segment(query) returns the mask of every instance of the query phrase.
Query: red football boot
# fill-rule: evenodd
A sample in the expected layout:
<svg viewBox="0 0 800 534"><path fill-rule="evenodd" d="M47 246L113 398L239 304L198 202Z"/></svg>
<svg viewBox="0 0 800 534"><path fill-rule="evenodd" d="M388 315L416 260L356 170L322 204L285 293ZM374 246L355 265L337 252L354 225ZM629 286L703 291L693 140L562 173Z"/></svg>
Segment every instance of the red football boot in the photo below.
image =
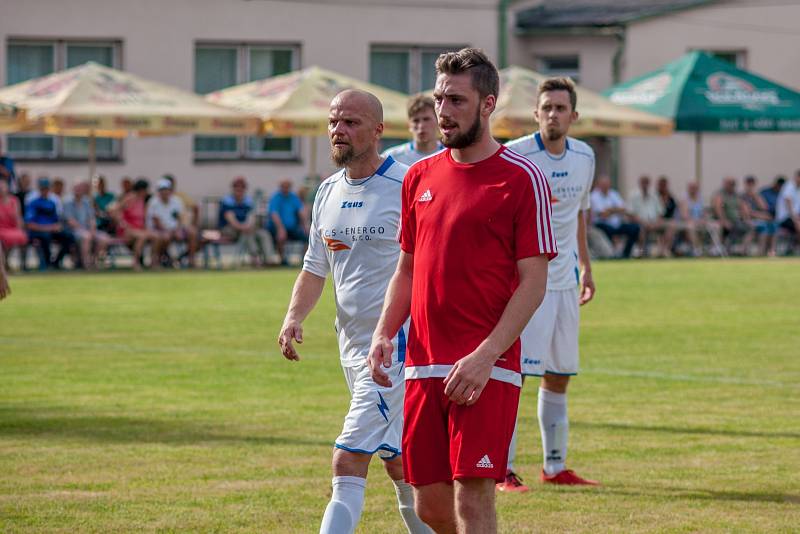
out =
<svg viewBox="0 0 800 534"><path fill-rule="evenodd" d="M576 474L573 470L565 469L553 475L547 475L543 469L541 475L541 481L548 484L567 485L587 485L596 486L600 485L600 482L582 478Z"/></svg>
<svg viewBox="0 0 800 534"><path fill-rule="evenodd" d="M529 487L523 484L521 478L517 474L510 470L508 470L505 476L505 481L496 484L496 490L503 492L525 492L529 490Z"/></svg>

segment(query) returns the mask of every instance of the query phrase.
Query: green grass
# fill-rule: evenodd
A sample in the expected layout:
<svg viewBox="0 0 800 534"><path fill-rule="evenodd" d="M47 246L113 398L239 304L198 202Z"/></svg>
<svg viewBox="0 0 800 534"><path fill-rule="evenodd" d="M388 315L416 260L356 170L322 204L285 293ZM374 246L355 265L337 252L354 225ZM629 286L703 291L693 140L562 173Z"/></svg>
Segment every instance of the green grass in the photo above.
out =
<svg viewBox="0 0 800 534"><path fill-rule="evenodd" d="M267 272L15 276L12 296L0 304L0 532L315 532L329 496L331 442L339 432L349 396L338 362L332 325L333 307L330 287L307 323L301 363L284 362L274 343L296 273L280 269ZM523 389L518 465L532 492L497 497L502 532L798 532L800 516L800 261L745 261L680 261L599 263L595 268L599 294L582 315L582 374L571 384L570 466L605 485L597 489L540 487L535 481L540 460L534 383ZM359 533L403 532L390 484L376 462L370 481Z"/></svg>

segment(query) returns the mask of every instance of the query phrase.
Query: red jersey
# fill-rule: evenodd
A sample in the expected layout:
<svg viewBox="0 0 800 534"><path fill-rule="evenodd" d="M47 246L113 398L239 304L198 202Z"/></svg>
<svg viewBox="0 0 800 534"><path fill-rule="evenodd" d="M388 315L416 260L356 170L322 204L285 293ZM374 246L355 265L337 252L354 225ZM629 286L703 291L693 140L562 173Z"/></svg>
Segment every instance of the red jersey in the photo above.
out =
<svg viewBox="0 0 800 534"><path fill-rule="evenodd" d="M402 250L413 255L413 272L410 332L407 347L406 378L444 377L450 366L473 351L494 329L518 284L517 260L543 254L553 259L557 251L550 220L550 192L546 179L535 164L502 146L494 155L480 162L467 164L455 162L449 149L416 163L407 173L403 185L400 243ZM501 375L516 374L520 372L520 348L518 339L495 364Z"/></svg>

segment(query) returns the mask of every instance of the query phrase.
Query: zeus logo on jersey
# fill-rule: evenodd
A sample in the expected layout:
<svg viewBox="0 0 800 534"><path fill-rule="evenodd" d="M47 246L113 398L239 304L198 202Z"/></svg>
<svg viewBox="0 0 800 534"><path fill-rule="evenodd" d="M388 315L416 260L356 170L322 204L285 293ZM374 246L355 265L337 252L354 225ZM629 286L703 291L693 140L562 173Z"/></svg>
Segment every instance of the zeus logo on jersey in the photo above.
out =
<svg viewBox="0 0 800 534"><path fill-rule="evenodd" d="M567 177L570 173L567 171L560 172L558 171L553 171L551 175L551 178L556 178Z"/></svg>
<svg viewBox="0 0 800 534"><path fill-rule="evenodd" d="M354 208L358 208L363 207L364 204L363 201L342 201L341 209Z"/></svg>

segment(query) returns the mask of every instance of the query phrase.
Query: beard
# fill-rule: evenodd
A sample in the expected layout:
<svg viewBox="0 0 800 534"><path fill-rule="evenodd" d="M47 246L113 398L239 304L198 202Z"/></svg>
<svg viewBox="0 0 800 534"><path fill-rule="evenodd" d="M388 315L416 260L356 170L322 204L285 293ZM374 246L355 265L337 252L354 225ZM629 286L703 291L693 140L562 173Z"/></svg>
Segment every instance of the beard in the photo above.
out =
<svg viewBox="0 0 800 534"><path fill-rule="evenodd" d="M480 120L480 106L479 104L474 121L466 132L452 136L449 139L443 135L442 139L442 143L445 147L453 149L463 149L473 145L482 133L482 128Z"/></svg>
<svg viewBox="0 0 800 534"><path fill-rule="evenodd" d="M545 125L544 129L544 133L546 138L551 141L556 141L566 136L566 129L561 129L556 126L549 126Z"/></svg>
<svg viewBox="0 0 800 534"><path fill-rule="evenodd" d="M340 149L336 147L332 147L330 156L333 163L338 167L344 167L355 159L355 151L352 145L347 145L347 147L343 149Z"/></svg>

